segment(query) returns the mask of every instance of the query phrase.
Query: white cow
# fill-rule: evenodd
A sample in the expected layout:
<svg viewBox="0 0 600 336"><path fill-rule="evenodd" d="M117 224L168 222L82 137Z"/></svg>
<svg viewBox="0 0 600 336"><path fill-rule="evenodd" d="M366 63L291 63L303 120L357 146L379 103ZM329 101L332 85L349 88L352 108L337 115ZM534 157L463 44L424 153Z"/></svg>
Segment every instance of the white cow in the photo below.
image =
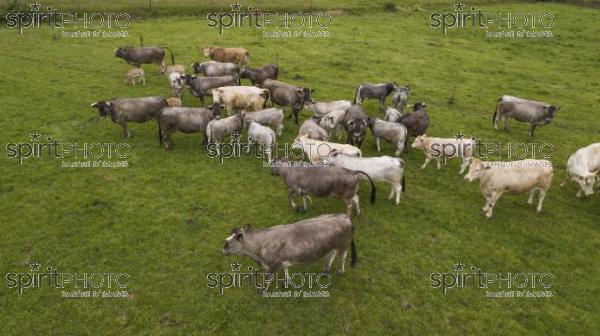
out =
<svg viewBox="0 0 600 336"><path fill-rule="evenodd" d="M249 108L253 108L256 111L264 108L265 103L269 98L269 91L267 90L252 86L227 86L221 87L212 90L213 102L224 104L229 116L233 110L244 110Z"/></svg>
<svg viewBox="0 0 600 336"><path fill-rule="evenodd" d="M580 188L575 196L581 197L582 193L586 196L588 196L594 193L594 184L598 178L598 174L600 171L600 143L595 143L579 149L569 157L567 163L565 180L561 184L562 188L569 179L578 183Z"/></svg>
<svg viewBox="0 0 600 336"><path fill-rule="evenodd" d="M469 159L473 157L473 153L475 145L475 141L470 139L442 138L429 137L425 134L415 138L412 147L422 149L426 156L426 160L420 169L424 169L431 160L435 158L437 162L437 169L441 168L440 158L444 158L443 159L455 157L461 157L463 161L460 167L459 174L462 174L469 165Z"/></svg>
<svg viewBox="0 0 600 336"><path fill-rule="evenodd" d="M328 163L336 167L346 168L350 170L363 171L374 181L386 182L391 185L391 191L388 199L392 199L395 195L395 204L398 205L400 201L401 193L405 188L405 182L404 175L405 165L402 159L388 156L374 157L355 157L346 155L333 150L330 156L326 159ZM366 179L363 175L359 175L359 178Z"/></svg>
<svg viewBox="0 0 600 336"><path fill-rule="evenodd" d="M486 204L482 210L489 219L492 216L493 208L502 194L506 192L514 194L518 194L529 192L528 204L532 204L535 191L539 190L537 210L539 214L542 210L542 206L547 190L550 188L553 176L553 172L552 163L547 160L536 160L530 159L524 160L503 162L499 161L489 162L482 161L478 159L470 159L471 163L467 174L464 179L471 182L479 178L480 182L480 188L486 200Z"/></svg>
<svg viewBox="0 0 600 336"><path fill-rule="evenodd" d="M276 140L275 132L270 128L262 125L252 120L247 121L248 129L248 147L247 152L250 153L251 144L254 141L263 147L265 152L267 156L268 161L270 164L271 160L272 146L275 144Z"/></svg>
<svg viewBox="0 0 600 336"><path fill-rule="evenodd" d="M294 142L294 146L299 146L303 151L307 158L312 162L316 162L324 160L330 155L333 150L338 150L336 151L350 156L361 157L362 153L360 149L351 145L317 140L309 138L306 134L297 137Z"/></svg>

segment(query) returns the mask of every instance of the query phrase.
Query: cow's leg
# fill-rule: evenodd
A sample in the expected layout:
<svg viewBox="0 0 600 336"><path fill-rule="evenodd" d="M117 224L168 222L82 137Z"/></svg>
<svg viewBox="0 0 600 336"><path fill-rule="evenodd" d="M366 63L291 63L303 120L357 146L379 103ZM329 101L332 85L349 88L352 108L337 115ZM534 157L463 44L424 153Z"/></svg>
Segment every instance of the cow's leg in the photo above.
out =
<svg viewBox="0 0 600 336"><path fill-rule="evenodd" d="M536 189L535 188L529 191L529 197L527 203L528 204L532 204Z"/></svg>
<svg viewBox="0 0 600 336"><path fill-rule="evenodd" d="M530 125L530 137L533 138L534 138L535 128L536 130L537 124L533 123L532 123Z"/></svg>
<svg viewBox="0 0 600 336"><path fill-rule="evenodd" d="M296 209L296 204L294 200L297 194L296 193L291 187L288 191L288 195L290 202L291 205L293 209Z"/></svg>
<svg viewBox="0 0 600 336"><path fill-rule="evenodd" d="M440 158L438 157L435 158L437 163L437 168L438 170L441 169L441 165Z"/></svg>
<svg viewBox="0 0 600 336"><path fill-rule="evenodd" d="M298 125L299 122L298 121L299 112L301 112L297 109L292 109L292 111L294 115L294 120L296 125Z"/></svg>
<svg viewBox="0 0 600 336"><path fill-rule="evenodd" d="M132 136L128 128L127 122L125 122L121 123L123 130L124 137L128 138L132 137Z"/></svg>
<svg viewBox="0 0 600 336"><path fill-rule="evenodd" d="M469 160L465 157L463 155L463 161L460 167L459 175L460 174L462 174L466 169L469 165Z"/></svg>
<svg viewBox="0 0 600 336"><path fill-rule="evenodd" d="M276 130L278 138L280 136L281 136L283 128L284 127L283 122L281 124L277 125Z"/></svg>
<svg viewBox="0 0 600 336"><path fill-rule="evenodd" d="M348 250L346 248L341 254L340 261L337 273L339 274L343 274L345 271L345 262L347 255Z"/></svg>
<svg viewBox="0 0 600 336"><path fill-rule="evenodd" d="M306 195L302 195L303 209L305 212L307 209L307 200Z"/></svg>
<svg viewBox="0 0 600 336"><path fill-rule="evenodd" d="M505 116L503 117L502 118L504 126L504 130L507 131L508 131L508 118Z"/></svg>
<svg viewBox="0 0 600 336"><path fill-rule="evenodd" d="M396 197L395 204L398 205L400 201L402 190L402 185L399 183L398 183L395 188L396 188L395 195L396 193Z"/></svg>
<svg viewBox="0 0 600 336"><path fill-rule="evenodd" d="M350 199L343 199L344 203L346 207L346 214L351 217L353 205L353 201L351 197Z"/></svg>
<svg viewBox="0 0 600 336"><path fill-rule="evenodd" d="M327 257L327 261L326 266L324 271L325 273L329 273L331 272L331 268L337 254L337 250L333 249Z"/></svg>
<svg viewBox="0 0 600 336"><path fill-rule="evenodd" d="M356 209L357 215L360 215L360 211L359 198L358 194L355 194L352 198L352 202L354 205Z"/></svg>
<svg viewBox="0 0 600 336"><path fill-rule="evenodd" d="M384 106L385 96L383 99L379 99L379 105L380 105L379 107L381 112L384 112Z"/></svg>
<svg viewBox="0 0 600 336"><path fill-rule="evenodd" d="M576 192L576 197L581 197L583 193L583 191L580 186L577 193Z"/></svg>
<svg viewBox="0 0 600 336"><path fill-rule="evenodd" d="M380 144L380 139L379 137L375 137L377 151L379 152L381 151Z"/></svg>
<svg viewBox="0 0 600 336"><path fill-rule="evenodd" d="M501 192L495 191L494 192L493 191L489 200L489 207L486 213L486 217L489 218L491 217L493 213L493 209L497 201L500 197L502 194Z"/></svg>
<svg viewBox="0 0 600 336"><path fill-rule="evenodd" d="M390 195L389 193L388 200L391 200L394 196L396 192L396 185L392 184L391 183Z"/></svg>
<svg viewBox="0 0 600 336"><path fill-rule="evenodd" d="M425 169L425 168L433 158L429 155L428 154L424 163L421 167L421 169Z"/></svg>
<svg viewBox="0 0 600 336"><path fill-rule="evenodd" d="M290 279L288 267L285 265L284 264L283 269L285 277L285 285L286 289L289 288L290 283Z"/></svg>
<svg viewBox="0 0 600 336"><path fill-rule="evenodd" d="M542 207L544 199L546 195L546 190L542 189L540 189L538 198L537 213L539 213L542 211Z"/></svg>

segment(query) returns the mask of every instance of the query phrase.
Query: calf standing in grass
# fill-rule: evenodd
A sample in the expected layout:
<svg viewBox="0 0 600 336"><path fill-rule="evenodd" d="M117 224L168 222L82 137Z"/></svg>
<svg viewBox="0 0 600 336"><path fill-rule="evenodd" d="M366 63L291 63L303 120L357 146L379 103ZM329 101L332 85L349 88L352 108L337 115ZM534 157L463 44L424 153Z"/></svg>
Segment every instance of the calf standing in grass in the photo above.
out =
<svg viewBox="0 0 600 336"><path fill-rule="evenodd" d="M392 100L392 106L396 109L402 114L404 114L408 101L410 89L408 86L403 86L399 88L399 90L393 95Z"/></svg>
<svg viewBox="0 0 600 336"><path fill-rule="evenodd" d="M248 147L247 152L249 155L252 142L257 142L267 155L268 162L270 163L272 158L271 154L273 145L276 143L276 139L275 132L271 128L263 126L256 122L251 120L246 119L247 130L248 136Z"/></svg>
<svg viewBox="0 0 600 336"><path fill-rule="evenodd" d="M368 116L362 106L358 105L353 105L349 108L348 108L344 116L343 123L348 135L347 143L351 145L355 145L360 148L361 146L367 131L367 120Z"/></svg>
<svg viewBox="0 0 600 336"><path fill-rule="evenodd" d="M376 141L377 151L380 152L381 151L380 140L381 138L385 139L389 141L396 146L395 156L399 156L407 144L406 145L407 137L407 130L405 126L401 124L392 122L383 121L378 119L374 117L370 117L367 119L367 123L372 132L374 136Z"/></svg>
<svg viewBox="0 0 600 336"><path fill-rule="evenodd" d="M220 119L214 119L210 121L207 125L206 130L206 134L208 142L211 143L220 144L225 137L237 133L241 134L244 127L244 120L245 114L242 112L226 118Z"/></svg>
<svg viewBox="0 0 600 336"><path fill-rule="evenodd" d="M161 110L158 117L158 136L160 145L164 143L165 149L170 149L173 145L170 135L174 132L178 131L185 133L206 132L207 124L218 116L221 108L220 104L214 104L209 108L169 107ZM206 134L204 136L204 143L206 146L208 140Z"/></svg>
<svg viewBox="0 0 600 336"><path fill-rule="evenodd" d="M223 250L224 255L236 254L244 256L248 256L261 265L266 274L270 275L265 281L265 291L268 291L269 285L273 279L273 275L281 270L285 271L286 287L291 283L288 268L295 265L308 263L325 259L325 272L330 272L333 263L338 253L340 254L340 260L337 272L341 274L345 271L345 261L349 248L351 253L351 267L357 262L356 247L353 239L354 231L354 226L349 216L342 214L327 214L290 224L278 225L264 229L254 229L248 224L241 229L237 227L231 230L231 234L226 238Z"/></svg>
<svg viewBox="0 0 600 336"><path fill-rule="evenodd" d="M218 102L224 105L229 116L234 111L244 110L252 107L256 112L257 110L264 109L265 105L269 98L269 90L259 88L252 86L224 86L212 90L213 102Z"/></svg>
<svg viewBox="0 0 600 336"><path fill-rule="evenodd" d="M281 106L290 106L292 112L288 117L294 116L295 123L298 124L298 116L305 103L311 101L311 94L313 90L309 88L301 87L296 86L276 80L270 79L265 79L261 87L269 90L272 103Z"/></svg>
<svg viewBox="0 0 600 336"><path fill-rule="evenodd" d="M329 138L331 138L335 129L338 141L342 138L343 121L345 116L346 111L342 109L336 109L324 115L319 122L319 125L324 128L328 132Z"/></svg>
<svg viewBox="0 0 600 336"><path fill-rule="evenodd" d="M493 124L495 129L497 130L497 120L503 120L504 124L504 129L508 130L508 118L511 117L522 122L528 122L530 125L530 135L533 139L536 127L548 124L552 119L559 108L548 103L529 100L511 96L503 95L498 99L497 103L496 110L493 116Z"/></svg>
<svg viewBox="0 0 600 336"><path fill-rule="evenodd" d="M210 94L210 90L221 87L239 85L239 77L230 75L218 77L200 77L189 75L185 75L185 81L190 88L190 91L194 97L195 96L199 98L202 106L204 106L204 97Z"/></svg>
<svg viewBox="0 0 600 336"><path fill-rule="evenodd" d="M311 118L304 121L299 130L298 134L299 136L303 135L307 135L311 139L326 141L329 139L329 135L327 131L322 127L321 127L316 119Z"/></svg>
<svg viewBox="0 0 600 336"><path fill-rule="evenodd" d="M307 200L311 202L310 195L321 197L337 196L343 200L346 206L347 214L351 216L353 204L358 215L360 215L359 197L357 193L359 186L359 175L363 175L371 182L371 194L370 199L373 204L376 198L376 189L374 184L370 177L364 172L360 171L353 171L342 168L332 167L292 166L293 162L280 159L275 159L272 168L272 175L278 175L282 176L287 186L289 199L292 207L297 210L294 199L299 196L302 198L303 206L303 210L307 210Z"/></svg>
<svg viewBox="0 0 600 336"><path fill-rule="evenodd" d="M460 157L464 160L460 168L459 174L462 174L469 164L469 159L473 158L473 154L475 147L475 141L470 139L440 138L429 137L425 135L420 135L414 141L411 147L422 149L426 155L426 159L421 168L423 170L434 157L437 162L437 169L441 169L441 159Z"/></svg>
<svg viewBox="0 0 600 336"><path fill-rule="evenodd" d="M126 82L127 84L135 86L136 82L140 82L143 86L146 83L145 78L145 73L143 69L141 68L134 68L130 70L129 70L126 76Z"/></svg>
<svg viewBox="0 0 600 336"><path fill-rule="evenodd" d="M395 198L395 205L399 204L402 191L405 191L405 180L404 175L405 169L405 165L403 160L399 158L394 158L389 156L375 157L355 157L346 155L333 150L331 154L326 161L333 166L356 171L364 171L374 181L388 182L391 186L391 191L388 199ZM363 179L363 174L359 176Z"/></svg>
<svg viewBox="0 0 600 336"><path fill-rule="evenodd" d="M486 200L486 204L482 210L489 219L492 215L493 209L497 201L504 192L518 194L529 192L528 204L532 204L536 189L539 191L537 213L542 212L542 206L546 193L551 185L553 174L552 163L547 160L531 160L533 159L505 162L487 162L472 158L468 174L463 178L470 182L479 179L480 183L480 188Z"/></svg>
<svg viewBox="0 0 600 336"><path fill-rule="evenodd" d="M282 109L276 108L269 108L267 109L260 110L253 112L246 112L246 121L251 120L256 122L264 126L270 126L274 128L277 134L277 136L281 136L284 125L283 123L284 119L284 114Z"/></svg>

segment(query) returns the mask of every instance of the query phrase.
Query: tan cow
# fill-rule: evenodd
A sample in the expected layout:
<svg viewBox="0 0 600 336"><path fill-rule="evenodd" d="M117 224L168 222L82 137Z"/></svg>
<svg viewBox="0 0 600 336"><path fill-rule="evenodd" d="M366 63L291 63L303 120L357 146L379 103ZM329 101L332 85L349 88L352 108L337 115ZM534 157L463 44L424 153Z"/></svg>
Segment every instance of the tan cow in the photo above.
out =
<svg viewBox="0 0 600 336"><path fill-rule="evenodd" d="M479 178L480 182L480 188L486 200L486 204L482 210L489 219L492 216L493 208L502 194L506 192L513 194L518 194L529 192L528 204L532 204L535 191L539 190L537 213L542 212L542 206L547 190L550 188L553 176L553 172L552 163L547 160L536 160L530 159L524 160L503 162L499 161L489 162L482 161L478 159L470 159L471 163L467 174L464 179L471 182Z"/></svg>
<svg viewBox="0 0 600 336"><path fill-rule="evenodd" d="M579 149L569 157L567 163L565 180L560 185L562 188L568 180L576 181L579 185L579 189L576 196L581 198L582 194L588 196L594 193L594 185L600 172L600 143L595 143Z"/></svg>
<svg viewBox="0 0 600 336"><path fill-rule="evenodd" d="M462 174L469 165L469 159L473 157L473 153L475 145L475 141L470 139L442 138L428 137L425 133L415 138L411 148L421 148L426 155L426 159L421 169L425 168L431 160L435 158L437 162L437 169L440 169L441 165L440 161L443 157L445 163L446 158L461 157L463 161L460 167L459 174Z"/></svg>
<svg viewBox="0 0 600 336"><path fill-rule="evenodd" d="M204 47L203 52L204 56L218 62L229 63L235 63L244 66L248 66L250 56L248 52L245 48L233 48L211 47Z"/></svg>

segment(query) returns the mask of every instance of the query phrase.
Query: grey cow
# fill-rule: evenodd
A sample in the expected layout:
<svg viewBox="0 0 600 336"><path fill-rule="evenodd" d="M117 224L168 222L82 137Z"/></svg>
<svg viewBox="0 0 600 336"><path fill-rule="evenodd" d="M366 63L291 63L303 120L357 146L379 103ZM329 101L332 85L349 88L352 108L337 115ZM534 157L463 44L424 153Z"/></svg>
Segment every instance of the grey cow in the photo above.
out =
<svg viewBox="0 0 600 336"><path fill-rule="evenodd" d="M317 140L325 141L329 141L329 135L328 131L319 125L319 120L313 117L306 120L302 124L299 129L298 135L301 136L306 134L309 138Z"/></svg>
<svg viewBox="0 0 600 336"><path fill-rule="evenodd" d="M347 109L343 122L343 124L348 134L347 144L355 145L360 148L366 134L367 122L368 117L365 111L361 105L353 105Z"/></svg>
<svg viewBox="0 0 600 336"><path fill-rule="evenodd" d="M276 64L268 64L262 67L254 69L246 68L242 69L240 73L241 78L245 78L250 80L253 85L259 86L263 84L266 79L270 79L277 80L278 76L278 72L279 68Z"/></svg>
<svg viewBox="0 0 600 336"><path fill-rule="evenodd" d="M123 127L123 133L125 137L131 137L131 134L128 128L127 122L145 122L156 117L160 110L168 106L167 98L155 96L156 97L130 98L120 98L104 101L98 101L91 104L90 106L98 109L100 117L105 117L109 114L112 121L119 124Z"/></svg>
<svg viewBox="0 0 600 336"><path fill-rule="evenodd" d="M414 104L412 113L407 113L401 116L401 118L397 121L406 127L408 132L409 136L414 136L416 137L425 134L429 125L429 118L428 114L426 110L426 103L422 102L418 102ZM406 140L408 141L408 135Z"/></svg>
<svg viewBox="0 0 600 336"><path fill-rule="evenodd" d="M216 77L199 77L190 75L186 75L185 80L186 84L190 87L190 91L192 94L200 99L202 106L204 106L204 97L211 94L211 89L227 86L236 86L240 84L239 76L235 75L231 75Z"/></svg>
<svg viewBox="0 0 600 336"><path fill-rule="evenodd" d="M202 74L208 77L216 77L230 75L239 75L239 68L237 64L233 63L224 63L213 61L207 61L200 63L197 62L192 64L192 67L195 74Z"/></svg>
<svg viewBox="0 0 600 336"><path fill-rule="evenodd" d="M495 112L493 116L493 124L495 129L497 130L497 124L498 120L503 120L504 124L504 129L508 131L508 118L511 117L519 121L530 123L530 136L534 138L534 133L537 126L542 126L548 124L552 119L559 108L548 103L529 100L507 95L503 95L498 99Z"/></svg>
<svg viewBox="0 0 600 336"><path fill-rule="evenodd" d="M115 56L119 58L123 58L127 63L136 67L140 67L142 63L143 64L159 64L161 72L164 68L164 57L165 53L163 48L157 47L133 47L128 46L124 47L120 47L115 50ZM172 63L174 63L174 58L171 52Z"/></svg>
<svg viewBox="0 0 600 336"><path fill-rule="evenodd" d="M160 145L164 143L165 149L170 149L173 145L170 135L174 132L179 131L183 133L187 133L204 132L204 144L208 144L206 133L207 124L218 116L222 107L220 104L216 103L209 108L174 107L168 107L161 110L158 117L158 137Z"/></svg>
<svg viewBox="0 0 600 336"><path fill-rule="evenodd" d="M370 201L374 204L376 197L376 189L374 184L369 175L361 171L354 171L343 168L305 166L304 162L293 162L277 158L272 165L272 175L277 175L282 176L288 188L288 194L291 205L294 209L299 210L296 206L294 199L298 196L302 197L303 206L302 210L307 210L307 200L312 202L310 195L321 197L337 196L343 200L346 206L347 214L351 216L353 204L358 215L360 215L359 197L357 193L359 186L359 175L364 175L371 182L371 190Z"/></svg>
<svg viewBox="0 0 600 336"><path fill-rule="evenodd" d="M406 127L403 125L395 122L391 122L380 120L374 117L368 117L367 123L373 134L376 141L377 151L381 152L380 139L382 138L391 142L396 148L395 156L399 156L403 149L408 147L407 140L408 136Z"/></svg>
<svg viewBox="0 0 600 336"><path fill-rule="evenodd" d="M354 104L361 104L365 98L373 99L377 99L380 104L380 109L383 113L385 100L392 92L399 90L398 84L393 82L388 83L375 84L369 83L362 83L357 86L354 102Z"/></svg>
<svg viewBox="0 0 600 336"><path fill-rule="evenodd" d="M312 101L311 96L313 90L304 87L300 87L272 79L266 79L261 86L261 87L269 90L270 94L270 98L273 103L282 106L291 106L292 112L288 117L294 116L295 123L298 124L298 116L300 111L304 106L305 102Z"/></svg>
<svg viewBox="0 0 600 336"><path fill-rule="evenodd" d="M340 256L337 272L341 274L345 272L345 261L349 248L351 253L351 266L354 266L357 261L356 247L353 239L354 231L354 226L349 216L342 214L328 214L304 220L291 224L284 224L262 229L253 229L249 223L242 228L236 227L232 229L230 234L225 240L223 251L224 255L236 254L249 257L259 264L269 276L265 280L265 291L268 291L269 285L273 279L273 275L283 269L287 287L290 279L288 268L295 265L309 263L320 260L325 259L325 272L330 272L334 261L339 252Z"/></svg>
<svg viewBox="0 0 600 336"><path fill-rule="evenodd" d="M405 114L405 109L407 105L409 96L410 88L409 86L403 86L398 89L398 90L392 97L392 106L396 108L401 114Z"/></svg>

